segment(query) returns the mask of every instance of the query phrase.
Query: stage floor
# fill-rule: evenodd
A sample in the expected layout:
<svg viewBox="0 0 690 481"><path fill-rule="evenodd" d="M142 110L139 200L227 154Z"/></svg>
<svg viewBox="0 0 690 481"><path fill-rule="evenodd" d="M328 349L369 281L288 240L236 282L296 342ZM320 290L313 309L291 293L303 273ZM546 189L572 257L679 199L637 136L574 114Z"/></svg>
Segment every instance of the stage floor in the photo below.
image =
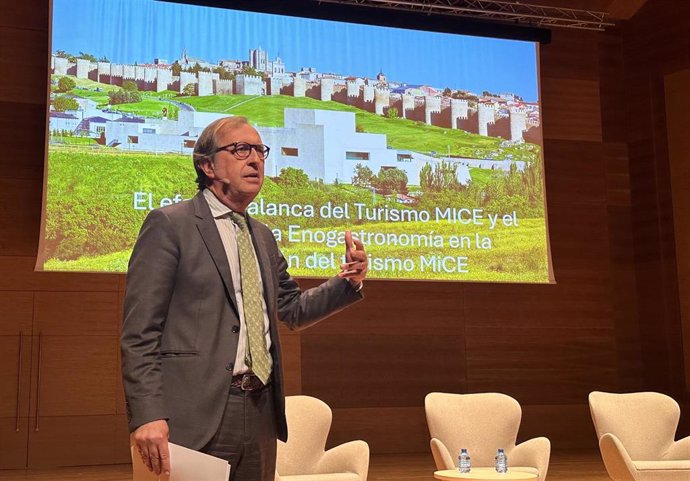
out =
<svg viewBox="0 0 690 481"><path fill-rule="evenodd" d="M0 470L0 481L131 481L131 467L127 465L110 465L106 466L72 467L66 468L19 470ZM428 454L418 454L372 455L368 481L433 481L434 464L430 453ZM609 481L598 451L579 451L557 451L552 454L547 481Z"/></svg>

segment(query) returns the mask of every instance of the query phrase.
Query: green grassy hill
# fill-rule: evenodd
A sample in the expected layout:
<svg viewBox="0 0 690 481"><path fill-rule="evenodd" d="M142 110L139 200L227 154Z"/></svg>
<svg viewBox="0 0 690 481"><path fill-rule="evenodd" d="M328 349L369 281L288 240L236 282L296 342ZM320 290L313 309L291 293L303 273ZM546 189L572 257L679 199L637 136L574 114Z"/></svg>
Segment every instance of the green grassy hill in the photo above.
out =
<svg viewBox="0 0 690 481"><path fill-rule="evenodd" d="M356 116L356 123L359 129L368 133L378 133L387 135L388 146L396 149L423 152L440 152L471 157L486 157L487 152L498 152L500 143L500 139L472 134L459 130L453 130L400 118L387 118L347 105L332 101L321 101L307 97L273 96L255 96L234 95L230 96L179 97L178 101L191 105L199 111L225 113L245 116L253 123L260 126L283 127L284 108L294 108L354 112Z"/></svg>
<svg viewBox="0 0 690 481"><path fill-rule="evenodd" d="M142 98L141 102L116 105L110 107L111 110L152 118L161 118L163 115L163 108L167 109L169 118L177 118L177 114L179 107L165 100L173 98L180 94L167 90L162 92L140 91ZM109 105L109 98L108 93L119 89L120 87L101 83L86 79L81 79L74 77L70 77L75 81L76 87L68 92L75 97L85 98L96 102L98 108L104 108ZM59 79L60 75L53 78Z"/></svg>

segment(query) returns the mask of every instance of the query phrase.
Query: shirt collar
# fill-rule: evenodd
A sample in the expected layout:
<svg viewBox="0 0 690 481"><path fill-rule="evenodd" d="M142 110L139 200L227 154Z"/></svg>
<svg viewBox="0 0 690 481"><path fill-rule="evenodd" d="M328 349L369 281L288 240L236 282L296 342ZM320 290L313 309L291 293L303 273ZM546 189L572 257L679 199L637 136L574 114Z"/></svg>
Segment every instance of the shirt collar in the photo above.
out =
<svg viewBox="0 0 690 481"><path fill-rule="evenodd" d="M203 195L207 201L213 217L217 219L223 217L227 216L233 211L229 207L222 203L210 189L206 188L203 191Z"/></svg>

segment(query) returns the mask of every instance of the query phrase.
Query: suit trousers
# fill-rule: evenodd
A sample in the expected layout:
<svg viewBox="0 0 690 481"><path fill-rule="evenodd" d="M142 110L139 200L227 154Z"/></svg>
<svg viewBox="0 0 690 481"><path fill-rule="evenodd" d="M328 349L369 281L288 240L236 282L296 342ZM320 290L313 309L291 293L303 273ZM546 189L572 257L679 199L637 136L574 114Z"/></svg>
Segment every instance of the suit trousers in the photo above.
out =
<svg viewBox="0 0 690 481"><path fill-rule="evenodd" d="M253 391L244 391L236 387L230 387L224 414L217 432L211 440L201 451L226 460L231 464L230 481L274 481L276 461L277 429L275 417L272 390L268 387Z"/></svg>

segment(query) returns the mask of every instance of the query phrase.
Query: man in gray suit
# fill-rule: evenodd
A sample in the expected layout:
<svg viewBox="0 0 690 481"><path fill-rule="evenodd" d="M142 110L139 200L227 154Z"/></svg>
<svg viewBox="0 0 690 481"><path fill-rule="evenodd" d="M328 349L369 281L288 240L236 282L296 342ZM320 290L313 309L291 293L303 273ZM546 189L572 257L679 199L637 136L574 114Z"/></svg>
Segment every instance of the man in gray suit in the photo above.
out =
<svg viewBox="0 0 690 481"><path fill-rule="evenodd" d="M360 292L367 270L367 257L361 242L345 234L346 259L339 274L315 288L302 292L287 272L287 264L270 229L246 215L246 209L260 191L264 176L264 161L270 150L242 116L215 120L200 135L193 154L199 192L193 199L152 211L143 224L129 263L121 344L123 377L133 442L147 467L158 474L171 471L167 440L229 460L232 481L273 481L275 467L276 439L287 440L278 320L292 329L303 329L363 298Z"/></svg>

